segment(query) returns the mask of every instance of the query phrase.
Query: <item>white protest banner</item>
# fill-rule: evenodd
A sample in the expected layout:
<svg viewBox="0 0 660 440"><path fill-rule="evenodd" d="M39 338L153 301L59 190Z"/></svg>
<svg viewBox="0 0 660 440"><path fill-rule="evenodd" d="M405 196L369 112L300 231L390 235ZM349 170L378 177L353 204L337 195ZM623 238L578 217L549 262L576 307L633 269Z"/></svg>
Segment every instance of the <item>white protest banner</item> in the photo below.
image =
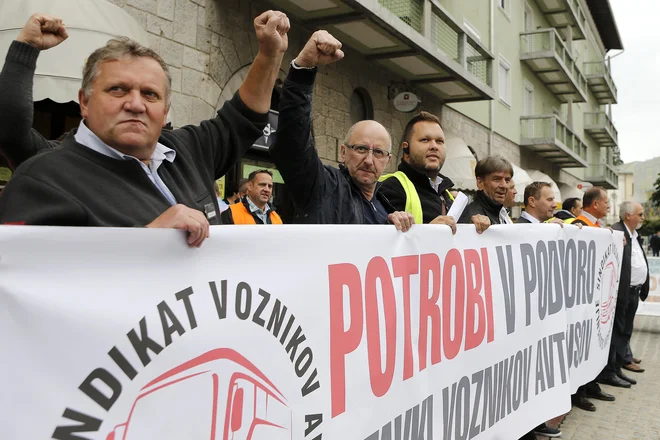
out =
<svg viewBox="0 0 660 440"><path fill-rule="evenodd" d="M180 440L184 439L348 439L371 440L398 439L515 439L541 422L568 411L578 371L588 381L606 364L608 346L597 339L611 330L611 318L603 319L615 298L622 233L551 225L495 226L478 236L472 226L461 226L454 237L445 226L421 225L404 234L388 226L216 226L200 249L187 248L182 232L170 230L0 226L0 330L1 334L0 397L4 439Z"/></svg>
<svg viewBox="0 0 660 440"><path fill-rule="evenodd" d="M647 298L644 302L640 300L636 314L643 315L660 316L660 258L656 257L648 257L649 279L649 293Z"/></svg>

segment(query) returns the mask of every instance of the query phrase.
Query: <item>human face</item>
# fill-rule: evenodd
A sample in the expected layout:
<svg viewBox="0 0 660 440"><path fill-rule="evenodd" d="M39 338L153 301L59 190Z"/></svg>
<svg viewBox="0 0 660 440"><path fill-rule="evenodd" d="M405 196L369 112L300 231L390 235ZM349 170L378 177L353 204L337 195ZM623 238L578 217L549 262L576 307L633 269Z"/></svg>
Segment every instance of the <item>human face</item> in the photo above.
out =
<svg viewBox="0 0 660 440"><path fill-rule="evenodd" d="M633 213L626 213L626 222L627 226L631 229L639 229L643 224L645 217L643 208L641 204L635 203L633 206Z"/></svg>
<svg viewBox="0 0 660 440"><path fill-rule="evenodd" d="M515 183L512 178L509 183L509 188L505 198L504 207L509 208L513 207L515 204L515 197L517 194L517 190L515 187Z"/></svg>
<svg viewBox="0 0 660 440"><path fill-rule="evenodd" d="M555 199L554 191L549 187L543 187L540 191L540 199L535 199L531 197L531 204L533 204L532 208L534 209L535 217L541 221L545 221L553 217L555 211L557 206Z"/></svg>
<svg viewBox="0 0 660 440"><path fill-rule="evenodd" d="M446 158L445 139L444 133L439 124L429 121L422 121L414 124L409 143L404 142L403 147L409 147L409 153L405 159L411 166L419 171L426 173L430 177L437 177L438 174L444 163Z"/></svg>
<svg viewBox="0 0 660 440"><path fill-rule="evenodd" d="M578 200L577 202L576 200L576 206L570 210L571 213L576 217L577 217L582 214L583 208L582 201Z"/></svg>
<svg viewBox="0 0 660 440"><path fill-rule="evenodd" d="M606 218L609 207L609 199L607 194L605 191L601 191L601 199L594 202L593 205L594 216L598 219Z"/></svg>
<svg viewBox="0 0 660 440"><path fill-rule="evenodd" d="M372 151L362 154L342 144L340 152L342 161L347 168L354 181L362 190L373 191L378 180L391 158L391 156L379 159L374 157ZM349 140L350 145L361 145L371 148L384 150L389 152L391 147L391 139L386 129L380 124L374 121L362 121L355 126Z"/></svg>
<svg viewBox="0 0 660 440"><path fill-rule="evenodd" d="M248 186L247 195L259 208L263 209L270 199L272 194L273 186L273 179L268 173L258 173L253 180L248 182Z"/></svg>
<svg viewBox="0 0 660 440"><path fill-rule="evenodd" d="M483 179L477 177L477 183L478 189L482 191L495 202L503 205L508 191L510 182L512 178L511 174L507 171L498 171L489 174Z"/></svg>
<svg viewBox="0 0 660 440"><path fill-rule="evenodd" d="M79 93L81 113L88 128L106 144L125 154L129 154L143 161L150 159L166 120L168 109L166 101L166 79L164 71L156 60L144 57L131 58L127 57L121 59L102 63L99 67L99 73L91 85L92 91L86 98L82 89Z"/></svg>

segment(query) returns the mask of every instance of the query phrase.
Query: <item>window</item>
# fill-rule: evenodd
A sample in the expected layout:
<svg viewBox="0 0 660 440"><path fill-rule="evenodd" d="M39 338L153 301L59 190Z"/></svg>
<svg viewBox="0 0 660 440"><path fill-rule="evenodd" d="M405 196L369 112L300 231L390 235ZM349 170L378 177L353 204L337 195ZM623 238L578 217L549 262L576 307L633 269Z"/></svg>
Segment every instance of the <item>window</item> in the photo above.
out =
<svg viewBox="0 0 660 440"><path fill-rule="evenodd" d="M499 61L498 77L499 89L499 96L500 100L508 106L512 105L511 104L511 66L505 59L500 56Z"/></svg>
<svg viewBox="0 0 660 440"><path fill-rule="evenodd" d="M534 86L526 80L524 81L523 104L523 114L527 116L534 114Z"/></svg>
<svg viewBox="0 0 660 440"><path fill-rule="evenodd" d="M524 31L530 31L534 30L534 27L533 12L531 8L527 2L525 2L524 5L523 17L523 21Z"/></svg>
<svg viewBox="0 0 660 440"><path fill-rule="evenodd" d="M372 101L367 90L358 86L352 93L350 104L350 111L351 123L354 124L363 120L370 120L374 118L373 107Z"/></svg>
<svg viewBox="0 0 660 440"><path fill-rule="evenodd" d="M510 0L495 0L497 1L498 9L504 14L506 18L510 20L510 10L509 12L510 6Z"/></svg>

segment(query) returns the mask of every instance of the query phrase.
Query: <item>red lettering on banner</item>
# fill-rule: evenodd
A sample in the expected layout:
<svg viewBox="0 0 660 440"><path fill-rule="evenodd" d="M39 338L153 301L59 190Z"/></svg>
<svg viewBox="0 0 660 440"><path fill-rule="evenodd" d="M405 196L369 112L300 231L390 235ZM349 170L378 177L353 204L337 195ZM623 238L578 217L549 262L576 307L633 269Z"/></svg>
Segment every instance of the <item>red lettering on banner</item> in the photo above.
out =
<svg viewBox="0 0 660 440"><path fill-rule="evenodd" d="M435 254L424 254L420 256L421 264L420 287L420 311L418 353L419 355L419 371L426 369L427 357L428 331L429 325L431 328L431 363L434 365L441 361L441 326L440 309L438 303L440 296L440 258ZM429 297L429 278L432 278L432 289Z"/></svg>
<svg viewBox="0 0 660 440"><path fill-rule="evenodd" d="M356 266L349 264L337 264L328 267L329 277L330 309L330 366L332 405L332 418L344 412L346 399L345 364L345 356L355 350L360 345L363 329L363 318L362 285L359 271ZM345 331L344 312L344 286L348 287L350 319L349 327Z"/></svg>
<svg viewBox="0 0 660 440"><path fill-rule="evenodd" d="M443 261L435 254L392 257L391 262L392 272L385 258L375 257L370 260L363 278L357 267L351 264L329 265L330 307L331 405L333 418L346 411L346 358L365 341L370 386L375 397L384 396L392 387L396 365L403 364L402 380L410 379L416 372L414 362L414 341L418 343L419 372L427 368L430 341L430 354L431 366L441 362L443 354L445 359L452 360L463 351L467 351L494 340L493 303L487 248L463 250L451 249ZM412 309L411 296L419 292L419 316ZM418 339L413 338L412 329L416 317L420 318ZM402 295L398 296L394 288L394 278L401 278ZM403 332L403 350L397 351L397 332ZM346 299L345 287L348 287L348 303ZM414 289L419 282L419 291ZM397 308L397 298L401 303ZM347 328L345 320L350 320Z"/></svg>
<svg viewBox="0 0 660 440"><path fill-rule="evenodd" d="M412 333L410 296L411 286L411 275L419 273L419 256L415 255L411 256L397 257L392 258L393 273L395 278L402 278L403 286L404 318L404 368L403 379L406 380L413 376L414 365L413 364Z"/></svg>
<svg viewBox="0 0 660 440"><path fill-rule="evenodd" d="M365 299L366 319L366 327L370 381L373 394L379 397L385 395L390 388L394 374L396 355L396 303L392 281L388 266L383 257L375 257L369 263L366 273ZM381 330L378 308L378 293L376 286L376 279L380 279L385 326L385 346L381 347L381 340L380 336ZM385 368L383 371L381 357L383 347L385 351Z"/></svg>

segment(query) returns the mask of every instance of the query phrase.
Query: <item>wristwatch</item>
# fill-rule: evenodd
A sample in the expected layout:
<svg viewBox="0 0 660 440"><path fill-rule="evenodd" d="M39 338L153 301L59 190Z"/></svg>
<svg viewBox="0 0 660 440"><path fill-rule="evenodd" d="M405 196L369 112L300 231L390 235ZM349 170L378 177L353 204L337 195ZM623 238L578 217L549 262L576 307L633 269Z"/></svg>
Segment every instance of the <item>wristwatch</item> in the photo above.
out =
<svg viewBox="0 0 660 440"><path fill-rule="evenodd" d="M317 67L305 67L301 66L296 63L296 59L294 58L291 62L291 67L297 70L312 70L316 68Z"/></svg>

